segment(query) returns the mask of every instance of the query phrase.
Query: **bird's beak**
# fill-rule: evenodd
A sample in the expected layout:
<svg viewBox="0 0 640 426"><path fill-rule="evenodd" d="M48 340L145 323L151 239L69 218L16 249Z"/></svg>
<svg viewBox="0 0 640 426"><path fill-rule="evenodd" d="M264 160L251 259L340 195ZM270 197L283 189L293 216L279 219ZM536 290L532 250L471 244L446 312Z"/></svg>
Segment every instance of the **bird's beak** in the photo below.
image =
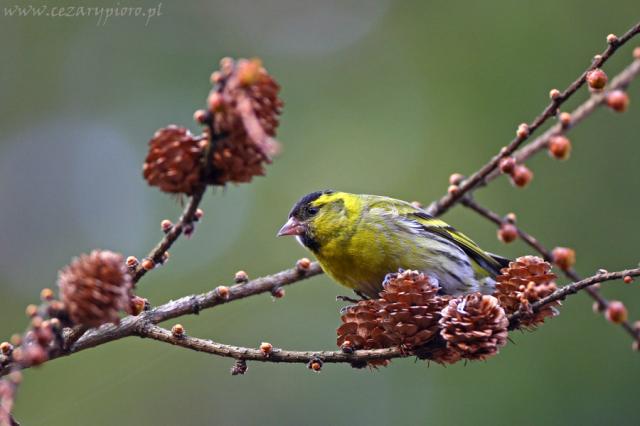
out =
<svg viewBox="0 0 640 426"><path fill-rule="evenodd" d="M297 236L305 234L305 226L296 219L291 217L278 232L277 236L290 236L294 235Z"/></svg>

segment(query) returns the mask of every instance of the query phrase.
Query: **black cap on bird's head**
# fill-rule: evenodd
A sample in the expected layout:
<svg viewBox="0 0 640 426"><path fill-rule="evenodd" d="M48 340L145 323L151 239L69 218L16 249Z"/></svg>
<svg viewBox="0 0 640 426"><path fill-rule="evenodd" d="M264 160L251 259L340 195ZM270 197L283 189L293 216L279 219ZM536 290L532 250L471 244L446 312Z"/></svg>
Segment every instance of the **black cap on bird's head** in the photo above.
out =
<svg viewBox="0 0 640 426"><path fill-rule="evenodd" d="M310 193L301 198L293 207L289 213L288 220L282 228L278 232L277 236L296 236L301 243L312 250L316 250L319 246L310 233L307 225L307 221L318 213L318 207L314 206L313 202L322 196L334 193L332 190L323 190Z"/></svg>

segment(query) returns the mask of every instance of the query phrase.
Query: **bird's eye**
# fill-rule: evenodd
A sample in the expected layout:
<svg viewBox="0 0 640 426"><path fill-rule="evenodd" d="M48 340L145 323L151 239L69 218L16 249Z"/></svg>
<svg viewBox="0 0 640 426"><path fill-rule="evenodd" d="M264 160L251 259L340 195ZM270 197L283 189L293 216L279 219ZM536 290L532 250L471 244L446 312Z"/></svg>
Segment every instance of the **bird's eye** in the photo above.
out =
<svg viewBox="0 0 640 426"><path fill-rule="evenodd" d="M308 206L307 209L307 213L312 216L317 214L319 211L320 210L316 207Z"/></svg>

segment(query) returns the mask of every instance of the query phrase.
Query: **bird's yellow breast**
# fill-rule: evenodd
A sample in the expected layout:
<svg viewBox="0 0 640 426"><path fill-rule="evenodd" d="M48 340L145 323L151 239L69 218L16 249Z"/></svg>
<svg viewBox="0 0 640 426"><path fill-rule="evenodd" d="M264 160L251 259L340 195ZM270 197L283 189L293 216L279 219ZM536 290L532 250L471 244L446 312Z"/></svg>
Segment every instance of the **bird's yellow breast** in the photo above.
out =
<svg viewBox="0 0 640 426"><path fill-rule="evenodd" d="M316 254L319 261L326 273L342 285L362 292L371 296L376 296L381 289L381 285L385 275L398 269L411 267L408 253L397 235L389 231L384 223L358 223L357 232L345 232L344 238L335 238L323 245Z"/></svg>

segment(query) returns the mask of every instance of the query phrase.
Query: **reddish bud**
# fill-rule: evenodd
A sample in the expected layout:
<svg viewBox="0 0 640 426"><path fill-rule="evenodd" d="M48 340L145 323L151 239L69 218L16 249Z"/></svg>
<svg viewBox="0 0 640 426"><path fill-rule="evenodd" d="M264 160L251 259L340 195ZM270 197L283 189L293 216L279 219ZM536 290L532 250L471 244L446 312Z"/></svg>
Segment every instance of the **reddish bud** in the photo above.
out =
<svg viewBox="0 0 640 426"><path fill-rule="evenodd" d="M13 334L10 339L10 341L14 346L18 346L22 344L22 336L19 334Z"/></svg>
<svg viewBox="0 0 640 426"><path fill-rule="evenodd" d="M512 174L516 166L516 160L512 157L506 157L502 159L501 159L499 163L499 167L501 172L505 174Z"/></svg>
<svg viewBox="0 0 640 426"><path fill-rule="evenodd" d="M557 159L561 160L565 160L569 158L572 146L570 141L567 137L560 135L551 137L548 144L548 151L551 156Z"/></svg>
<svg viewBox="0 0 640 426"><path fill-rule="evenodd" d="M559 119L563 128L567 128L571 123L572 118L570 113L566 112L562 112L559 116Z"/></svg>
<svg viewBox="0 0 640 426"><path fill-rule="evenodd" d="M517 165L511 174L511 180L514 185L518 187L524 187L529 184L533 177L533 172L524 165Z"/></svg>
<svg viewBox="0 0 640 426"><path fill-rule="evenodd" d="M569 269L575 265L576 261L576 254L574 250L570 248L562 247L557 247L552 250L552 257L553 263L557 265L560 269L565 270Z"/></svg>
<svg viewBox="0 0 640 426"><path fill-rule="evenodd" d="M283 298L284 297L286 293L284 288L280 287L275 287L271 292L272 296L277 299Z"/></svg>
<svg viewBox="0 0 640 426"><path fill-rule="evenodd" d="M629 276L624 276L623 280L625 282L623 283L629 284L633 283L634 280L633 277Z"/></svg>
<svg viewBox="0 0 640 426"><path fill-rule="evenodd" d="M296 263L296 269L301 272L308 271L311 265L311 261L307 258L300 258Z"/></svg>
<svg viewBox="0 0 640 426"><path fill-rule="evenodd" d="M248 275L245 271L239 270L241 271L236 272L234 277L234 281L237 283L245 283L249 281L249 279Z"/></svg>
<svg viewBox="0 0 640 426"><path fill-rule="evenodd" d="M557 89L553 88L555 89L550 90L549 95L550 99L555 100L559 98L561 94L561 92Z"/></svg>
<svg viewBox="0 0 640 426"><path fill-rule="evenodd" d="M129 256L128 258L127 256L126 263L127 267L134 269L139 263L138 259L134 256Z"/></svg>
<svg viewBox="0 0 640 426"><path fill-rule="evenodd" d="M460 185L464 179L464 177L462 174L458 173L454 173L450 175L449 180L450 185Z"/></svg>
<svg viewBox="0 0 640 426"><path fill-rule="evenodd" d="M511 212L505 216L505 219L508 223L515 224L517 220L517 217L515 213Z"/></svg>
<svg viewBox="0 0 640 426"><path fill-rule="evenodd" d="M39 344L45 347L50 344L54 337L50 324L47 321L46 325L39 327L35 330L35 336Z"/></svg>
<svg viewBox="0 0 640 426"><path fill-rule="evenodd" d="M209 96L207 101L209 108L210 112L219 112L223 110L224 109L224 105L222 96L220 93L213 91L215 92L211 92Z"/></svg>
<svg viewBox="0 0 640 426"><path fill-rule="evenodd" d="M185 332L184 327L180 324L176 324L172 327L171 331L173 336L176 337L183 337Z"/></svg>
<svg viewBox="0 0 640 426"><path fill-rule="evenodd" d="M221 300L226 300L229 298L230 294L229 288L225 286L219 286L214 290L218 298L223 299Z"/></svg>
<svg viewBox="0 0 640 426"><path fill-rule="evenodd" d="M452 195L458 194L460 190L459 186L455 185L450 185L448 188L448 193Z"/></svg>
<svg viewBox="0 0 640 426"><path fill-rule="evenodd" d="M315 372L320 372L322 368L323 364L321 360L317 359L313 359L315 360L311 360L308 364L308 368Z"/></svg>
<svg viewBox="0 0 640 426"><path fill-rule="evenodd" d="M607 105L612 109L617 112L625 112L629 104L629 97L627 93L621 90L615 90L608 93L606 97L606 101Z"/></svg>
<svg viewBox="0 0 640 426"><path fill-rule="evenodd" d="M5 341L5 342L0 343L0 350L3 354L7 354L11 352L13 348L13 347L10 343Z"/></svg>
<svg viewBox="0 0 640 426"><path fill-rule="evenodd" d="M523 123L519 125L519 126L516 133L517 137L521 139L526 138L529 134L529 127L527 123Z"/></svg>
<svg viewBox="0 0 640 426"><path fill-rule="evenodd" d="M355 349L351 341L347 340L346 339L340 347L341 351L345 353L353 353Z"/></svg>
<svg viewBox="0 0 640 426"><path fill-rule="evenodd" d="M618 301L610 301L605 314L606 319L611 322L615 324L621 324L627 320L627 312L626 308L622 302Z"/></svg>
<svg viewBox="0 0 640 426"><path fill-rule="evenodd" d="M130 307L130 311L131 315L136 316L143 312L145 309L147 302L147 300L138 296L134 296L131 300Z"/></svg>
<svg viewBox="0 0 640 426"><path fill-rule="evenodd" d="M254 58L242 64L238 71L238 79L241 85L245 86L249 86L255 84L258 80L260 76L260 71L262 67L262 61Z"/></svg>
<svg viewBox="0 0 640 426"><path fill-rule="evenodd" d="M517 228L513 224L509 223L503 223L500 227L497 233L498 239L504 243L510 243L517 239L518 235Z"/></svg>
<svg viewBox="0 0 640 426"><path fill-rule="evenodd" d="M222 75L220 71L215 71L211 74L210 78L210 82L213 84L216 84L220 82L222 79Z"/></svg>
<svg viewBox="0 0 640 426"><path fill-rule="evenodd" d="M26 307L25 312L26 316L30 318L36 316L38 311L38 307L36 305L32 304L31 304Z"/></svg>
<svg viewBox="0 0 640 426"><path fill-rule="evenodd" d="M194 217L196 221L197 221L201 220L204 216L204 211L200 208L199 208L195 210Z"/></svg>
<svg viewBox="0 0 640 426"><path fill-rule="evenodd" d="M22 358L21 363L32 366L37 366L42 364L48 360L48 356L47 353L43 347L37 344L30 344L24 349L22 355L19 357Z"/></svg>
<svg viewBox="0 0 640 426"><path fill-rule="evenodd" d="M635 47L633 51L633 58L637 60L640 60L640 47Z"/></svg>
<svg viewBox="0 0 640 426"><path fill-rule="evenodd" d="M591 89L596 90L600 90L604 88L608 82L608 78L606 74L602 69L596 68L596 69L589 71L586 78L588 84Z"/></svg>
<svg viewBox="0 0 640 426"><path fill-rule="evenodd" d="M49 301L53 300L54 296L54 292L49 288L45 288L41 290L40 297L42 301Z"/></svg>
<svg viewBox="0 0 640 426"><path fill-rule="evenodd" d="M606 40L608 44L615 44L619 41L618 37L614 34L608 34Z"/></svg>
<svg viewBox="0 0 640 426"><path fill-rule="evenodd" d="M194 121L195 121L200 124L205 124L207 121L209 117L208 116L208 112L204 110L200 109L195 111L193 117Z"/></svg>
<svg viewBox="0 0 640 426"><path fill-rule="evenodd" d="M15 362L22 365L25 360L24 355L24 351L22 347L15 347L12 353L12 357Z"/></svg>
<svg viewBox="0 0 640 426"><path fill-rule="evenodd" d="M173 223L169 220L168 219L164 219L163 221L162 219L160 226L161 226L161 230L165 233L168 233L173 227Z"/></svg>
<svg viewBox="0 0 640 426"><path fill-rule="evenodd" d="M264 356L269 356L271 353L273 349L273 347L271 343L266 342L262 342L260 346L260 349Z"/></svg>
<svg viewBox="0 0 640 426"><path fill-rule="evenodd" d="M148 271L152 270L155 266L155 265L154 261L148 258L144 258L141 264L144 270Z"/></svg>
<svg viewBox="0 0 640 426"><path fill-rule="evenodd" d="M37 328L41 327L43 322L43 318L39 316L34 316L31 321L31 325L33 328Z"/></svg>

